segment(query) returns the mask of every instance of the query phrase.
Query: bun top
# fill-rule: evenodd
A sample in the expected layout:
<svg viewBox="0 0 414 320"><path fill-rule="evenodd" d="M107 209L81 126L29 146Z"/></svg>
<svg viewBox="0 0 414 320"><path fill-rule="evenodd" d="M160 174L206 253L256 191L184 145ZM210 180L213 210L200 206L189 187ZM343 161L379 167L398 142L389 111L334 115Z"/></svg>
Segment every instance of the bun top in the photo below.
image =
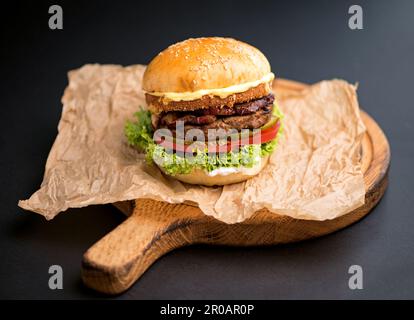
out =
<svg viewBox="0 0 414 320"><path fill-rule="evenodd" d="M271 72L270 64L266 58L257 48L242 42L229 38L211 37L190 39L172 45L157 55L149 64L143 76L143 90L150 94L155 93L173 92L178 93L225 88L241 84L261 81L261 79L268 79Z"/></svg>

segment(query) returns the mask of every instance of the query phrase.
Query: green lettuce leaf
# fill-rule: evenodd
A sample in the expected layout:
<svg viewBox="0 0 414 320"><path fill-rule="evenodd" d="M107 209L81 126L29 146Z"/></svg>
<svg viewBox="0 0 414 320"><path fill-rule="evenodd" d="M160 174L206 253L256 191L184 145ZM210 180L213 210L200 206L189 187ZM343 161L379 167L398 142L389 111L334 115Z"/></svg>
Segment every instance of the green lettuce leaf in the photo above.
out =
<svg viewBox="0 0 414 320"><path fill-rule="evenodd" d="M195 155L188 157L164 148L153 141L153 131L151 123L151 115L149 111L140 111L134 114L138 121L134 122L128 121L125 126L125 134L128 140L129 144L140 149L146 153L147 162L155 162L158 166L162 167L163 171L170 175L183 174L189 173L195 168L203 169L209 172L222 167L234 167L236 168L241 166L249 168L253 167L260 161L260 157L263 157L272 153L276 147L281 135L283 131L283 115L275 103L273 110L273 115L280 118L281 124L277 135L273 140L260 145L256 144L243 146L236 152L232 152L217 154L209 154L205 151L201 150L195 150Z"/></svg>
<svg viewBox="0 0 414 320"><path fill-rule="evenodd" d="M135 113L134 115L137 119L136 122L127 121L124 130L125 135L127 138L129 144L143 151L147 151L148 146L153 143L153 131L151 121L151 115L149 111L142 110Z"/></svg>

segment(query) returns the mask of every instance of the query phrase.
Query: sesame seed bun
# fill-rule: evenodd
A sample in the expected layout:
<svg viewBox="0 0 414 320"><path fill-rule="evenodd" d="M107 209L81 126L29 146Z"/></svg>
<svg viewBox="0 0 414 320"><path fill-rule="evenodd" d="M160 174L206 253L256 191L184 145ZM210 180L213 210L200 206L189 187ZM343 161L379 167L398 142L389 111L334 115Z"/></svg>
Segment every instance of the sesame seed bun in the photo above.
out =
<svg viewBox="0 0 414 320"><path fill-rule="evenodd" d="M195 98L183 99L187 102L192 100L203 99L202 93L252 83L256 85L245 89L256 89L254 94L250 94L251 98L257 98L257 91L264 95L269 93L272 78L266 77L271 74L270 64L264 55L256 48L245 43L229 38L212 37L208 38L189 39L172 45L157 55L149 64L144 74L142 87L146 94L148 103L156 113L170 102L168 96L172 94L178 95L188 93L197 93L190 96ZM189 105L174 104L178 109L184 111ZM227 96L220 95L219 100L241 92L227 92ZM261 79L267 79L264 87L260 84ZM176 102L181 100L177 97ZM197 96L198 91L201 96Z"/></svg>

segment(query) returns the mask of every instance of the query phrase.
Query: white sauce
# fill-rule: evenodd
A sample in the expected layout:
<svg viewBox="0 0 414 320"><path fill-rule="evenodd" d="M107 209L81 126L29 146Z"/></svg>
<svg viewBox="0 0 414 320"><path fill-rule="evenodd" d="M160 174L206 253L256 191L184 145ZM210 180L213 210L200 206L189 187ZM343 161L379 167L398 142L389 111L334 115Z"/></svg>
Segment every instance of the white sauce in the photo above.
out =
<svg viewBox="0 0 414 320"><path fill-rule="evenodd" d="M213 170L207 174L210 176L225 175L233 174L231 173L236 173L240 171L240 168L230 167L224 167Z"/></svg>
<svg viewBox="0 0 414 320"><path fill-rule="evenodd" d="M224 167L216 169L208 173L209 176L224 176L235 173L243 173L248 175L251 174L255 173L257 168L261 165L261 157L257 156L255 160L259 162L256 165L251 168L241 167Z"/></svg>

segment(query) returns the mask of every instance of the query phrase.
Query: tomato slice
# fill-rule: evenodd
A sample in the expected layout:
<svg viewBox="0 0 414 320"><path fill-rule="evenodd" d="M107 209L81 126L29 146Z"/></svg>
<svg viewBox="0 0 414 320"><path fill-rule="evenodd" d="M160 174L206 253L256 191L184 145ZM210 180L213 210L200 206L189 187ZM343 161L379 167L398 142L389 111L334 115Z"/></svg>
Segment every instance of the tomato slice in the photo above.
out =
<svg viewBox="0 0 414 320"><path fill-rule="evenodd" d="M241 146L253 144L260 144L268 142L274 139L279 131L280 125L280 118L274 124L254 134L247 137L243 137L240 139L223 144L212 143L208 145L208 153L226 153L239 148ZM196 146L196 142L189 145L185 144L183 140L179 140L179 143L174 139L164 137L164 140L160 137L156 137L154 141L163 147L168 150L172 150L180 152L192 153Z"/></svg>

